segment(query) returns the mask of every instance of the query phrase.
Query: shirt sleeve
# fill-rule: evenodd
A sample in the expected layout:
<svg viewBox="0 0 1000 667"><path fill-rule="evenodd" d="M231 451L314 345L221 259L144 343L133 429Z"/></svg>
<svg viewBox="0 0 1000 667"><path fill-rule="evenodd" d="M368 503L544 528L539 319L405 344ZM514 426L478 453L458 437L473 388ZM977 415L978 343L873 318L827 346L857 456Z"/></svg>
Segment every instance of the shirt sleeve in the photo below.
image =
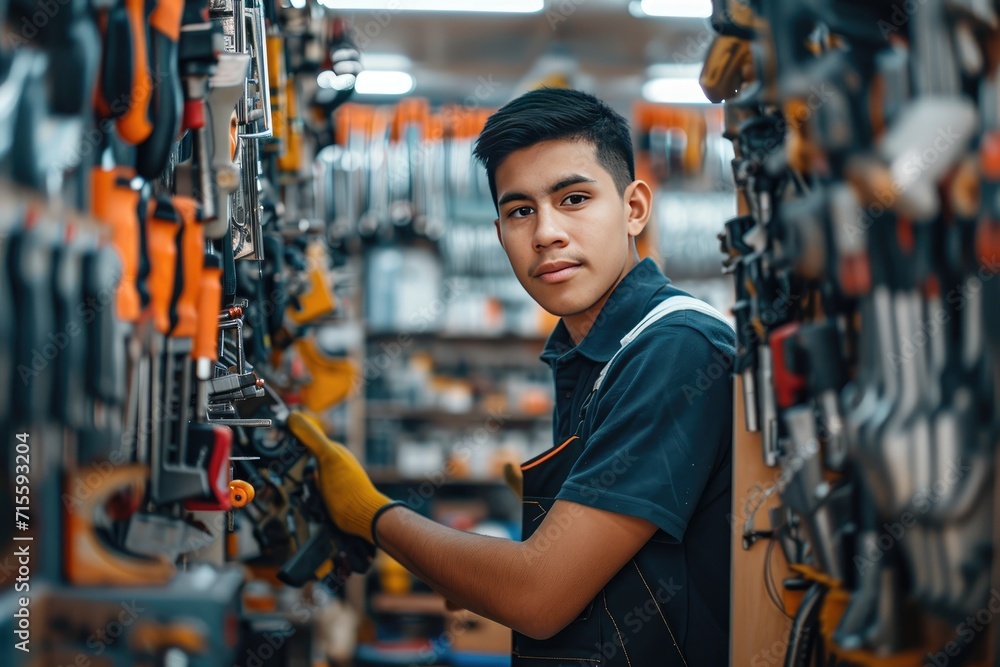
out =
<svg viewBox="0 0 1000 667"><path fill-rule="evenodd" d="M732 423L732 369L735 337L727 327L704 314L685 312L653 325L618 355L588 410L593 412L593 429L580 456L556 497L611 512L647 519L663 531L669 540L681 541L689 522L714 471L725 466L723 456L729 455Z"/></svg>

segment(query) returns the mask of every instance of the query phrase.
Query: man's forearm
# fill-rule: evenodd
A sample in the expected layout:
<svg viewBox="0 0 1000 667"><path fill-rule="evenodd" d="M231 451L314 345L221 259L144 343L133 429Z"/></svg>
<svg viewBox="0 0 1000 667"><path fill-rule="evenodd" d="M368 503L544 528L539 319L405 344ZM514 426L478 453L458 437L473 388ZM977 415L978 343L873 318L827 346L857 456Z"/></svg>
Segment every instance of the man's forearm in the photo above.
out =
<svg viewBox="0 0 1000 667"><path fill-rule="evenodd" d="M654 534L658 527L644 519L613 513L558 499L546 513L530 539L521 542L466 533L442 526L403 507L390 507L376 522L377 537L383 549L429 585L454 603L537 639L548 638L569 624Z"/></svg>
<svg viewBox="0 0 1000 667"><path fill-rule="evenodd" d="M531 580L535 572L523 552L524 545L519 542L458 531L438 524L404 507L388 509L377 521L377 532L380 546L415 575L448 599L462 607L529 635L538 635L540 631L534 619L538 609L537 599L530 599L540 588Z"/></svg>

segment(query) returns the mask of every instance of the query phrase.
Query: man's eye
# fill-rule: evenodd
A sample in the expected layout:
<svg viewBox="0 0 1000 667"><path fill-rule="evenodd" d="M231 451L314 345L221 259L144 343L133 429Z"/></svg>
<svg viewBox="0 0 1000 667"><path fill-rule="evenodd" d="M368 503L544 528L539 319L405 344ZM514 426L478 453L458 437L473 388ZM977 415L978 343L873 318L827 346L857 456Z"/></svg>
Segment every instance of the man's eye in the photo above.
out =
<svg viewBox="0 0 1000 667"><path fill-rule="evenodd" d="M567 197L563 202L575 206L584 203L588 198L587 196L580 194L572 194Z"/></svg>
<svg viewBox="0 0 1000 667"><path fill-rule="evenodd" d="M511 211L510 216L516 218L521 217L525 217L531 214L532 210L531 207L524 206L526 207L520 207Z"/></svg>

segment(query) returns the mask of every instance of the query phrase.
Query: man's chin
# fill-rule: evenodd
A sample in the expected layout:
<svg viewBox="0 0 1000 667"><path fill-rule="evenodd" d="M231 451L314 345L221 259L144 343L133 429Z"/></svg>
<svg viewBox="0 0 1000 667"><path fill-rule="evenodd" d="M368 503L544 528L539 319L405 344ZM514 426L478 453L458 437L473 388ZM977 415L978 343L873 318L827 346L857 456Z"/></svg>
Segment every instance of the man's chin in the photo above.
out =
<svg viewBox="0 0 1000 667"><path fill-rule="evenodd" d="M582 302L573 302L563 301L553 302L539 302L542 308L551 315L563 318L573 316L585 311L590 305Z"/></svg>

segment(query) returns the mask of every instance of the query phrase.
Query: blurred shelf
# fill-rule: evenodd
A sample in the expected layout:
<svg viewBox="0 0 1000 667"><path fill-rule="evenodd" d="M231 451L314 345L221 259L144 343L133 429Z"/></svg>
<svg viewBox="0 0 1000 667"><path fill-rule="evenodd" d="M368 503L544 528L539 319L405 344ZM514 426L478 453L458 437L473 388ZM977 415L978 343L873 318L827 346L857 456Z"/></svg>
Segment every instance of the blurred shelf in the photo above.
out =
<svg viewBox="0 0 1000 667"><path fill-rule="evenodd" d="M511 333L490 334L431 332L410 333L402 331L390 332L382 332L368 331L366 335L369 342L399 342L411 340L421 342L436 342L460 344L494 343L507 345L518 344L543 345L548 339L548 334L526 335Z"/></svg>
<svg viewBox="0 0 1000 667"><path fill-rule="evenodd" d="M402 408L398 406L380 404L375 401L369 401L366 406L366 418L370 420L380 419L474 426L482 425L501 426L547 425L551 423L551 413L534 414L519 412L520 413L489 412L478 410L456 413L435 409L426 409Z"/></svg>
<svg viewBox="0 0 1000 667"><path fill-rule="evenodd" d="M445 599L437 593L411 593L403 595L398 595L383 593L375 593L370 596L370 607L374 613L393 614L444 615L446 612Z"/></svg>

